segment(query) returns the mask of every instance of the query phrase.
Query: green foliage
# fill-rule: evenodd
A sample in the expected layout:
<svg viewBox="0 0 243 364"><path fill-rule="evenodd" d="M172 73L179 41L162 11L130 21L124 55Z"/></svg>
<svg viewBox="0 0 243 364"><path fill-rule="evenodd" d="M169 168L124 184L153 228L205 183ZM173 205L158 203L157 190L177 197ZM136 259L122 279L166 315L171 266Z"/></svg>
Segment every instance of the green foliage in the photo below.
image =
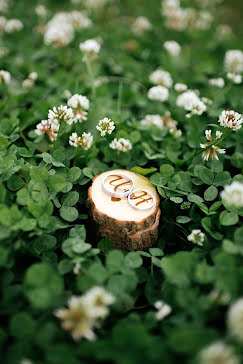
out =
<svg viewBox="0 0 243 364"><path fill-rule="evenodd" d="M56 273L52 266L46 263L36 263L31 266L27 271L24 278L23 286L23 290L26 297L33 306L40 309L44 309L55 306L63 291L63 281L61 277Z"/></svg>

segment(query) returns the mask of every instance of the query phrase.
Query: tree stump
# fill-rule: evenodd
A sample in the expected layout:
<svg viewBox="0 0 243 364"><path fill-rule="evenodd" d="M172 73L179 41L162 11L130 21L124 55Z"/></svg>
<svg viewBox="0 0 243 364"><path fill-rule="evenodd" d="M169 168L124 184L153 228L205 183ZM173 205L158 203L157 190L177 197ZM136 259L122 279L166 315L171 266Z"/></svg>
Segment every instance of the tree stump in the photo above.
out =
<svg viewBox="0 0 243 364"><path fill-rule="evenodd" d="M95 177L91 186L88 191L88 197L87 204L91 218L94 220L98 235L103 238L108 238L112 240L116 248L128 251L145 250L155 245L158 237L158 229L160 216L161 212L159 206L160 202L159 195L148 179L142 176L126 170L119 169L105 172Z"/></svg>

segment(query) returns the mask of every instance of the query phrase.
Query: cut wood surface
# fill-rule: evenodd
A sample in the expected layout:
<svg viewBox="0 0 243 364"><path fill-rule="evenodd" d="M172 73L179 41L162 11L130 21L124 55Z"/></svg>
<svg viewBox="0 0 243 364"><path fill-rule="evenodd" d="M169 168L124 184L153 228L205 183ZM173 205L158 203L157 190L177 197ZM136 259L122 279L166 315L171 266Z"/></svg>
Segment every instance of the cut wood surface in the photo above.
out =
<svg viewBox="0 0 243 364"><path fill-rule="evenodd" d="M107 237L111 239L116 247L123 250L137 250L146 249L154 245L157 239L157 234L160 214L159 205L160 200L157 192L147 178L126 170L119 169L105 172L95 177L91 186L88 191L88 196L87 205L90 210L90 214L96 224L98 233L103 237ZM112 175L123 174L133 179L134 187L133 191L138 190L148 191L154 198L155 202L154 206L146 210L139 210L131 206L128 202L128 197L116 198L109 195L103 188L102 182L112 171Z"/></svg>

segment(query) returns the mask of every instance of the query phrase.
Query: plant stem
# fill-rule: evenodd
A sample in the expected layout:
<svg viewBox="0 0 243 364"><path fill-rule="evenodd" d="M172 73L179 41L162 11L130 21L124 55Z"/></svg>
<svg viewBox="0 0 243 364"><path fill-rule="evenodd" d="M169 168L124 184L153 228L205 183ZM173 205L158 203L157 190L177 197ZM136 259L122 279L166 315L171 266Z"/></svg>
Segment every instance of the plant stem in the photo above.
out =
<svg viewBox="0 0 243 364"><path fill-rule="evenodd" d="M101 135L99 135L95 140L89 149L90 150L91 150L101 137Z"/></svg>
<svg viewBox="0 0 243 364"><path fill-rule="evenodd" d="M56 140L54 145L54 149L57 149L59 139L61 132L62 122L59 127Z"/></svg>
<svg viewBox="0 0 243 364"><path fill-rule="evenodd" d="M86 62L87 69L89 76L90 82L92 93L92 97L94 100L96 92L94 82L94 76L91 64L92 63L88 60L84 61Z"/></svg>
<svg viewBox="0 0 243 364"><path fill-rule="evenodd" d="M154 266L152 262L152 259L151 261L151 268L150 266L151 270L151 272L152 278L154 275L154 269L153 271Z"/></svg>
<svg viewBox="0 0 243 364"><path fill-rule="evenodd" d="M77 147L75 151L74 158L74 165L76 165L78 155L80 148L81 147ZM93 148L96 143L97 143L101 136L99 135L95 140L89 149L89 151Z"/></svg>
<svg viewBox="0 0 243 364"><path fill-rule="evenodd" d="M24 136L23 132L20 131L20 135L22 138L26 146L27 148L28 146L28 141L26 137Z"/></svg>
<svg viewBox="0 0 243 364"><path fill-rule="evenodd" d="M123 81L119 82L118 94L117 107L117 112L120 118L121 114L121 108L122 94L123 86L123 82L121 82Z"/></svg>
<svg viewBox="0 0 243 364"><path fill-rule="evenodd" d="M166 220L168 223L173 224L180 227L181 228L183 233L187 236L187 232L185 228L181 225L171 220Z"/></svg>
<svg viewBox="0 0 243 364"><path fill-rule="evenodd" d="M74 159L73 166L76 166L77 161L78 157L79 147L76 147L75 150L74 155Z"/></svg>
<svg viewBox="0 0 243 364"><path fill-rule="evenodd" d="M142 83L126 77L114 76L105 76L108 81L109 79L109 82L118 82L120 81L124 83L128 83L133 84L144 89L144 91L147 91L147 88Z"/></svg>
<svg viewBox="0 0 243 364"><path fill-rule="evenodd" d="M79 93L79 79L77 76L75 83L75 88L74 86L75 93Z"/></svg>

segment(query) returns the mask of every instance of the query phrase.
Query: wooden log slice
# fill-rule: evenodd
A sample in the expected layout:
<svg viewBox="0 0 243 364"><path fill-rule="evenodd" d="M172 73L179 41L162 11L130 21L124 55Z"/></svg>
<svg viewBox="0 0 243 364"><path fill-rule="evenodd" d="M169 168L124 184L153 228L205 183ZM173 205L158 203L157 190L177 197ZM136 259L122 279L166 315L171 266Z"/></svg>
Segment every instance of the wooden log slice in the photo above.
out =
<svg viewBox="0 0 243 364"><path fill-rule="evenodd" d="M155 222L152 226L144 230L139 231L134 234L129 234L125 236L121 236L117 234L112 230L106 229L99 225L97 230L100 237L104 238L108 238L113 241L115 248L127 251L145 250L151 248L156 244L158 237L158 233L159 221L161 212L159 208L158 210Z"/></svg>
<svg viewBox="0 0 243 364"><path fill-rule="evenodd" d="M153 226L155 223L159 207L160 200L157 192L148 179L132 172L120 169L109 171L103 173L95 177L91 186L88 191L88 195L87 206L89 207L91 218L104 230L112 231L114 235L124 239L127 235L131 234L132 235L149 228ZM131 206L128 201L128 197L120 197L122 198L113 197L103 189L103 182L107 176L112 174L112 176L123 175L132 178L134 184L133 191L140 190L148 192L154 199L154 204L150 209L140 210ZM122 180L116 182L112 182L113 187L122 182ZM142 206L146 205L142 198L139 200Z"/></svg>

